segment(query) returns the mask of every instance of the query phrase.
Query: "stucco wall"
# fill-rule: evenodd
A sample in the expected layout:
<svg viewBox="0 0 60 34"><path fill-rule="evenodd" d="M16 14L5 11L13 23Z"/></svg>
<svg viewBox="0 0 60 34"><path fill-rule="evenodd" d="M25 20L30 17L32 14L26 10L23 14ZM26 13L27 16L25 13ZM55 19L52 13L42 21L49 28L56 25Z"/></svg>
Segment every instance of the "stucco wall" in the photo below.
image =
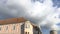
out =
<svg viewBox="0 0 60 34"><path fill-rule="evenodd" d="M29 31L29 34L33 34L33 27L29 21L26 21L25 24L24 33L26 34L27 31L27 34L28 34ZM26 24L28 27L26 29Z"/></svg>
<svg viewBox="0 0 60 34"><path fill-rule="evenodd" d="M1 27L0 34L21 34L21 25L24 23L15 23L17 24L13 24L1 25L0 26ZM13 28L15 25L15 31ZM7 29L7 27L8 27L8 28Z"/></svg>

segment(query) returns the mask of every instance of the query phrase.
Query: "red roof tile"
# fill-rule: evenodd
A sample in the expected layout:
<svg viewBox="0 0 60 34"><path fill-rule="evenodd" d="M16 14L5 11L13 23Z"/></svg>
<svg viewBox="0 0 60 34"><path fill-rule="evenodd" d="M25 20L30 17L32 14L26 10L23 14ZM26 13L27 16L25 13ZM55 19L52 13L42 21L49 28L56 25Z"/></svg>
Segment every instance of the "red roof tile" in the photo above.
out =
<svg viewBox="0 0 60 34"><path fill-rule="evenodd" d="M2 20L0 20L0 24L7 24L16 23L25 22L26 20L26 19L22 17L20 18L13 18Z"/></svg>

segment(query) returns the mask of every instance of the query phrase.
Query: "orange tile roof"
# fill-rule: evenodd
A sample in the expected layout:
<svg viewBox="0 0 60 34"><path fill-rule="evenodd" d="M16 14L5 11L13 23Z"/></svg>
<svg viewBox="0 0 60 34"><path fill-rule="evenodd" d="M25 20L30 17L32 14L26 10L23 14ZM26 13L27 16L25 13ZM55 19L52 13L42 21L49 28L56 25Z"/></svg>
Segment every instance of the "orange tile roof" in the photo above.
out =
<svg viewBox="0 0 60 34"><path fill-rule="evenodd" d="M0 24L2 25L3 24L7 24L16 23L25 22L26 20L26 19L22 17L20 18L9 18L11 19L0 20Z"/></svg>
<svg viewBox="0 0 60 34"><path fill-rule="evenodd" d="M0 25L8 24L19 23L27 21L25 18L21 17L22 18L11 18L3 20L0 20ZM38 27L37 28L39 27L32 23L30 24L34 27Z"/></svg>

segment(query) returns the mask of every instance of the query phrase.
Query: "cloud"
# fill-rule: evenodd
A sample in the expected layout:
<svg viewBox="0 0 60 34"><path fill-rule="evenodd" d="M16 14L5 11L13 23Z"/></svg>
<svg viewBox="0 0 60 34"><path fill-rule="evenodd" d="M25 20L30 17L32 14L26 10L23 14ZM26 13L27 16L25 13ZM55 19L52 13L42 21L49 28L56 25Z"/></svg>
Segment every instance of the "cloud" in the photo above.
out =
<svg viewBox="0 0 60 34"><path fill-rule="evenodd" d="M60 9L57 9L57 7L53 7L53 3L52 0L46 0L43 3L41 3L39 1L31 2L31 0L8 0L5 4L0 4L0 13L1 15L4 15L2 16L3 18L7 18L8 17L8 18L12 18L12 17L24 17L36 24L38 24L38 27L40 25L42 28L45 28L48 29L51 28L51 26L56 27L52 25L58 24L55 22L60 21L59 19L55 19L55 16L57 16L58 13L56 14L57 10L59 13ZM4 16L4 17L3 16Z"/></svg>
<svg viewBox="0 0 60 34"><path fill-rule="evenodd" d="M55 30L60 31L60 26L54 25L52 25L51 28L51 30Z"/></svg>
<svg viewBox="0 0 60 34"><path fill-rule="evenodd" d="M59 8L55 10L57 11L53 13L48 15L44 21L43 20L41 24L43 28L44 27L47 29L51 29L53 26L53 29L57 30L60 30L59 27L60 29L60 26L56 25L56 24L60 23L60 20L59 15L60 15L59 11L60 13L59 9Z"/></svg>
<svg viewBox="0 0 60 34"><path fill-rule="evenodd" d="M52 0L54 8L55 7L56 7L60 8L60 0Z"/></svg>

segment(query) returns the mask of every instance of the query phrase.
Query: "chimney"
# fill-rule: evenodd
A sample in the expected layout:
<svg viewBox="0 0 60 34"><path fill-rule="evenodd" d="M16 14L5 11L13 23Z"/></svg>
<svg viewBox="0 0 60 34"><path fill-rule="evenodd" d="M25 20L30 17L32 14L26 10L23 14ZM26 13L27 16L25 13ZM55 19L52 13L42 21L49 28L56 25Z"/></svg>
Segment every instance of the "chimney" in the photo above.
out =
<svg viewBox="0 0 60 34"><path fill-rule="evenodd" d="M51 29L50 34L57 34L57 31L56 30L52 30Z"/></svg>

